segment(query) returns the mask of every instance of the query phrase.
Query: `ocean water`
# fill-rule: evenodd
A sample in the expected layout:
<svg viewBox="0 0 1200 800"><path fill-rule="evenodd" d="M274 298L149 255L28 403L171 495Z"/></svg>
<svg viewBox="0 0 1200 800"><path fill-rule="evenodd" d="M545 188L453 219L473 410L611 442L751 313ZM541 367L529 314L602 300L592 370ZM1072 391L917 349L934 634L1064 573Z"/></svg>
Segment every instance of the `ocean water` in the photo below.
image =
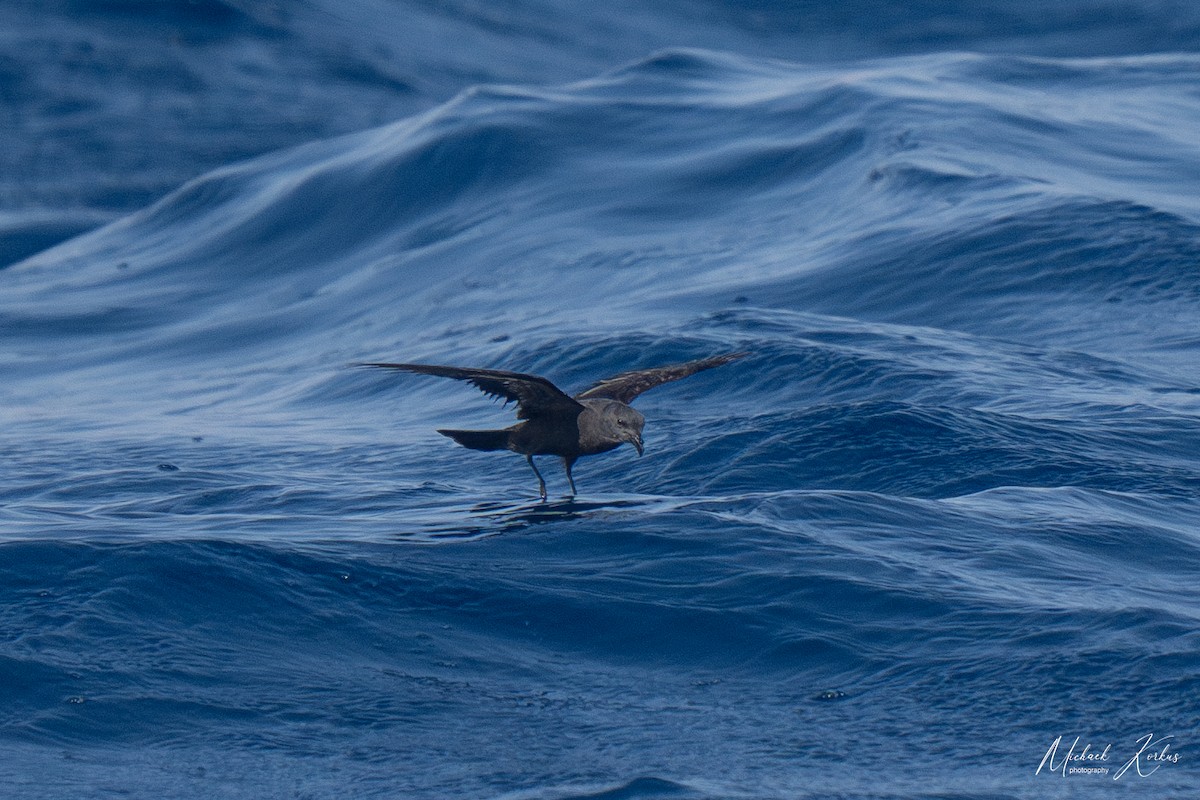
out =
<svg viewBox="0 0 1200 800"><path fill-rule="evenodd" d="M0 783L7 798L494 798L506 800L686 798L1193 798L1200 779L1200 6L1173 2L841 3L465 2L8 2L0 12L0 132L0 366ZM547 458L548 503L519 455L462 450L434 429L506 426L513 416L462 382L354 369L355 361L404 359L541 373L571 391L618 372L736 350L749 357L642 395L646 444L579 461L576 499Z"/></svg>

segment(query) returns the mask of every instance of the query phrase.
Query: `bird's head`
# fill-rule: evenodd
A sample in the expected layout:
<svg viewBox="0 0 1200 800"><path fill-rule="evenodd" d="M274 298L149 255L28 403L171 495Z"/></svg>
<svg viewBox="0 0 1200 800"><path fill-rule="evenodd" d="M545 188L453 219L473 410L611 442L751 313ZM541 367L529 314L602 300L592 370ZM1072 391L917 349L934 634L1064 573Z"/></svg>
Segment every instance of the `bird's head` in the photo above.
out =
<svg viewBox="0 0 1200 800"><path fill-rule="evenodd" d="M644 453L642 434L645 421L644 416L630 406L615 402L610 407L610 414L616 430L617 437L622 441L632 444L640 456Z"/></svg>

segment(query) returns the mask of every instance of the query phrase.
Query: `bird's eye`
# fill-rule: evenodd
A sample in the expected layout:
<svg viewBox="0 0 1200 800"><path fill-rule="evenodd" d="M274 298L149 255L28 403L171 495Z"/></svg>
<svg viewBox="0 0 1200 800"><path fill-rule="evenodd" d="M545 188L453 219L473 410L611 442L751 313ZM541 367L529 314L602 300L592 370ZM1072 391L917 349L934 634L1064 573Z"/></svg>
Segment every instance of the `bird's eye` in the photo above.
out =
<svg viewBox="0 0 1200 800"><path fill-rule="evenodd" d="M623 426L626 424L624 418L617 417L617 424Z"/></svg>

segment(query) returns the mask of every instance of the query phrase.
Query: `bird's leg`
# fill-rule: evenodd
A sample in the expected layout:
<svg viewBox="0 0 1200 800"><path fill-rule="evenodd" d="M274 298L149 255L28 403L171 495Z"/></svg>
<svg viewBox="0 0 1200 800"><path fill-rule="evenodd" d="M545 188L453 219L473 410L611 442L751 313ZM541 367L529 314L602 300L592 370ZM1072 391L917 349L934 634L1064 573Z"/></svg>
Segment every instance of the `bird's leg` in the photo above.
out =
<svg viewBox="0 0 1200 800"><path fill-rule="evenodd" d="M571 491L571 496L574 497L577 493L572 474L572 467L576 460L575 458L564 457L563 460L567 478Z"/></svg>
<svg viewBox="0 0 1200 800"><path fill-rule="evenodd" d="M541 474L537 468L533 460L532 455L526 455L527 461L537 477L539 484L540 499L545 502L547 498L546 484Z"/></svg>

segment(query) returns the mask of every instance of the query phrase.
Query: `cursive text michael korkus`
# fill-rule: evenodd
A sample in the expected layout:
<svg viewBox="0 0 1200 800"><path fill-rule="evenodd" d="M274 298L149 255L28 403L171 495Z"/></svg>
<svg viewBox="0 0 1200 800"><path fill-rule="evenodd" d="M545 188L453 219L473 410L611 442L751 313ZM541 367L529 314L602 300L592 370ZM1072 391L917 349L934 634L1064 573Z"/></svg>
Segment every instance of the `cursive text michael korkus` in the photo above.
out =
<svg viewBox="0 0 1200 800"><path fill-rule="evenodd" d="M1051 773L1061 773L1064 777L1070 775L1109 775L1111 770L1108 763L1113 754L1113 744L1107 743L1102 749L1094 748L1090 742L1080 747L1080 737L1076 737L1064 752L1063 736L1059 736L1053 741L1043 757L1035 773L1039 774L1044 770ZM1112 775L1112 780L1119 780L1131 770L1139 777L1149 777L1165 763L1179 763L1179 753L1171 750L1173 736L1156 737L1151 733L1137 739L1135 752Z"/></svg>

